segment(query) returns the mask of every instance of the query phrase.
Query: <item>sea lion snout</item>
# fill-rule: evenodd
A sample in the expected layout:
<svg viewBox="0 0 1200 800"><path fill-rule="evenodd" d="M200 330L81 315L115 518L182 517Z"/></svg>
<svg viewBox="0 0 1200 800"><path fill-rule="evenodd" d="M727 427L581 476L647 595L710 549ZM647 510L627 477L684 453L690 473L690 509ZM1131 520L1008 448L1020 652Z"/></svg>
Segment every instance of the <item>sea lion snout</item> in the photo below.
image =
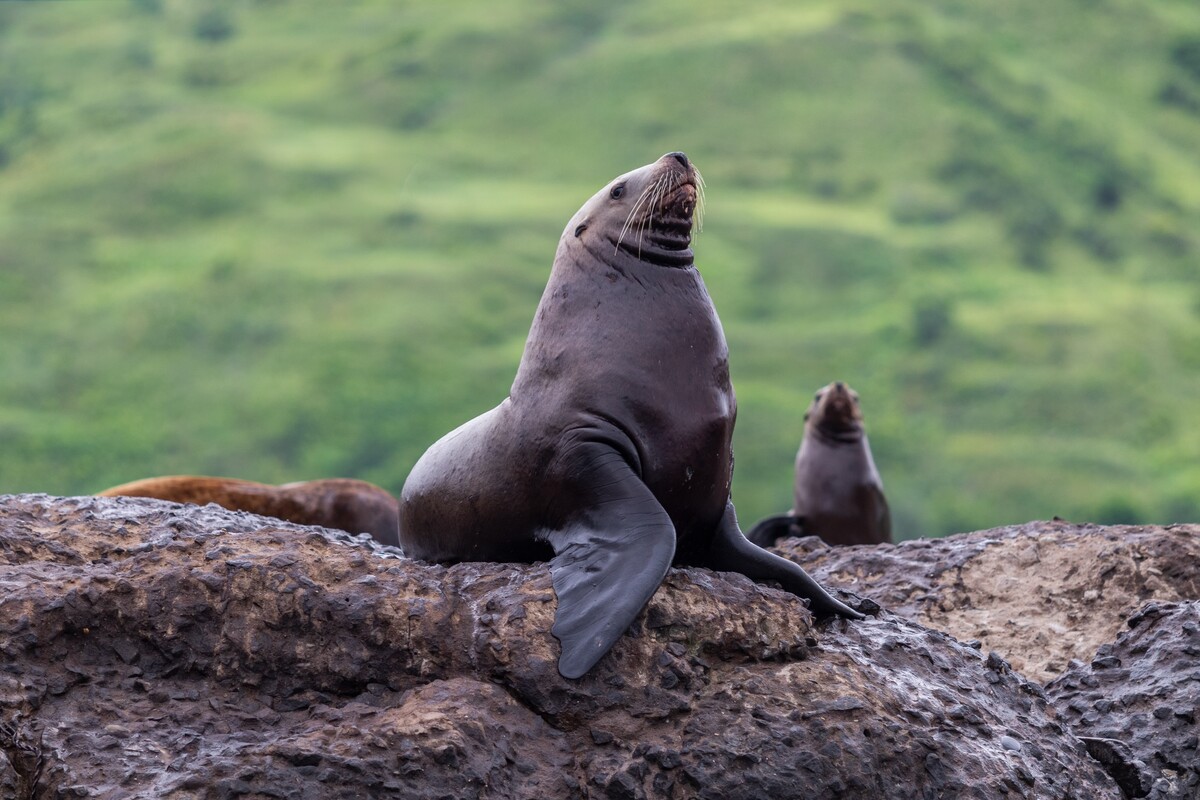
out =
<svg viewBox="0 0 1200 800"><path fill-rule="evenodd" d="M698 176L698 172L686 154L680 151L675 151L662 155L653 166L654 172L660 175L670 175L669 184L675 191L684 186L691 186L694 191Z"/></svg>
<svg viewBox="0 0 1200 800"><path fill-rule="evenodd" d="M849 399L852 395L852 391L847 384L841 381L837 381L826 387L830 392L832 398L844 398Z"/></svg>
<svg viewBox="0 0 1200 800"><path fill-rule="evenodd" d="M696 207L697 197L697 191L695 186L691 183L684 183L673 192L675 202L668 205L675 205L678 209L685 217L690 219Z"/></svg>
<svg viewBox="0 0 1200 800"><path fill-rule="evenodd" d="M820 427L856 427L861 423L862 417L856 393L845 382L837 381L827 385L818 391L806 419L812 417L814 422Z"/></svg>

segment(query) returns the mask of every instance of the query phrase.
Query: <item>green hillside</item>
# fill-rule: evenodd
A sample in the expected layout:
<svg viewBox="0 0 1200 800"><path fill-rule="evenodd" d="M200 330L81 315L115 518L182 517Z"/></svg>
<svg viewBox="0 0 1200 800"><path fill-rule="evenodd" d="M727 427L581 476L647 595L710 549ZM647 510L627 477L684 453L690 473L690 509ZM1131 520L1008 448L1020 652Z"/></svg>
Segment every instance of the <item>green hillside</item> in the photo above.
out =
<svg viewBox="0 0 1200 800"><path fill-rule="evenodd" d="M76 494L159 473L221 474L271 482L333 476L361 477L395 490L429 443L506 395L562 228L575 209L610 177L680 148L704 171L709 195L696 257L726 328L739 403L734 494L743 522L786 508L804 408L819 386L841 378L861 392L875 454L902 538L1057 516L1083 521L1200 521L1200 7L1192 0L804 2L535 3L529 0L442 3L162 0L0 3L0 490Z"/></svg>

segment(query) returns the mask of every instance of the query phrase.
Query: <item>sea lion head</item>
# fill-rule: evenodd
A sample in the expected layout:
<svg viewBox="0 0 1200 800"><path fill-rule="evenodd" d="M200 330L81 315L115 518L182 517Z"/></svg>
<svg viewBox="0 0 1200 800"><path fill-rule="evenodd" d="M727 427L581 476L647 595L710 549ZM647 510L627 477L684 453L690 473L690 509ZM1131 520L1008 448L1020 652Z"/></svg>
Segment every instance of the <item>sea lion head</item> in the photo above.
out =
<svg viewBox="0 0 1200 800"><path fill-rule="evenodd" d="M844 382L836 381L817 391L805 416L806 428L824 437L842 440L855 440L861 437L863 430L863 419L858 394Z"/></svg>
<svg viewBox="0 0 1200 800"><path fill-rule="evenodd" d="M694 215L702 202L703 181L695 167L683 152L671 152L654 162L616 178L589 199L570 220L560 241L559 251L581 246L606 263L618 263L631 259L663 266L690 266L693 262L691 239Z"/></svg>

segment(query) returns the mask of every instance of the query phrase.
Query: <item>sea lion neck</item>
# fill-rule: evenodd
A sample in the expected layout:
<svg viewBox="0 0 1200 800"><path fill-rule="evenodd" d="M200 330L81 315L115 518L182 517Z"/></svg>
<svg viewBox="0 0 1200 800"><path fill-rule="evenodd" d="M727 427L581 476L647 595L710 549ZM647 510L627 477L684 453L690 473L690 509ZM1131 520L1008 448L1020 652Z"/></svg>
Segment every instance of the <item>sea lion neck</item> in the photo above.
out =
<svg viewBox="0 0 1200 800"><path fill-rule="evenodd" d="M820 441L827 444L848 444L861 442L865 433L863 426L856 422L848 426L843 423L839 424L832 421L819 420L808 424L808 433Z"/></svg>
<svg viewBox="0 0 1200 800"><path fill-rule="evenodd" d="M690 246L690 236L680 247L670 246L678 243L678 238L673 236L659 237L656 232L641 241L620 240L615 233L589 240L584 246L596 261L626 273L652 269L676 269L694 267L694 254Z"/></svg>
<svg viewBox="0 0 1200 800"><path fill-rule="evenodd" d="M724 366L728 350L711 301L689 251L677 253L677 268L658 266L602 244L599 252L576 239L562 243L532 323L510 397L520 404L550 402L548 388L568 393L593 392L596 384L612 382L636 384L670 372L677 391L685 392L697 375L709 376ZM695 353L707 363L700 369L678 357L679 352Z"/></svg>

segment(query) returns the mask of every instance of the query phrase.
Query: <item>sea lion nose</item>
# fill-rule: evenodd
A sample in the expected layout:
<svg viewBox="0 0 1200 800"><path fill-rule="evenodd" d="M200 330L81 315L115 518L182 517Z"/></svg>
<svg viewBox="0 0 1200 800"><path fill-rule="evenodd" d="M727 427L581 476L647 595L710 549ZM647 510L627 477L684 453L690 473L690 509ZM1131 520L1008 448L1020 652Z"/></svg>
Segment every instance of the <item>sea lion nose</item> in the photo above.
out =
<svg viewBox="0 0 1200 800"><path fill-rule="evenodd" d="M839 392L845 390L845 385L842 381L838 381L834 383L834 388Z"/></svg>
<svg viewBox="0 0 1200 800"><path fill-rule="evenodd" d="M687 156L682 152L677 151L666 154L676 159L684 168L688 168L690 163Z"/></svg>

